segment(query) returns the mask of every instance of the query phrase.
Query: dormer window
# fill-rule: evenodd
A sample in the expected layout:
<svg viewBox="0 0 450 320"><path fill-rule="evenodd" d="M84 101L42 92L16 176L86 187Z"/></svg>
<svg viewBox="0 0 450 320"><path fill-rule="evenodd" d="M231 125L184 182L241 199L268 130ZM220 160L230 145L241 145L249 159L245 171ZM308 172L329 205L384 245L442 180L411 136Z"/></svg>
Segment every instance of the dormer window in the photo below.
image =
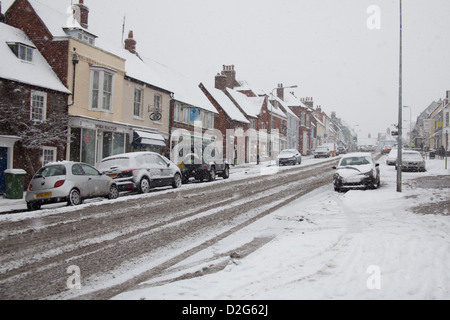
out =
<svg viewBox="0 0 450 320"><path fill-rule="evenodd" d="M15 55L20 59L25 61L32 62L33 58L33 49L35 49L36 48L20 43L8 43L8 45Z"/></svg>
<svg viewBox="0 0 450 320"><path fill-rule="evenodd" d="M96 36L90 33L78 28L65 28L64 30L66 31L68 35L80 41L88 44L94 46L95 44L95 40Z"/></svg>

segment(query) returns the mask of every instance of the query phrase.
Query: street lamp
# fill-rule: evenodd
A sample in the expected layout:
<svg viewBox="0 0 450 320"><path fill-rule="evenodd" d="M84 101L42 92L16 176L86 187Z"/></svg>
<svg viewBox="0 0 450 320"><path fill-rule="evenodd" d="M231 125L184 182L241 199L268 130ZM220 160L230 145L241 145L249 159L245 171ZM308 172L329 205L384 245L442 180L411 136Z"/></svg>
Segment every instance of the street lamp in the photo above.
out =
<svg viewBox="0 0 450 320"><path fill-rule="evenodd" d="M272 104L270 104L271 108L270 115L271 115L270 120L270 142L269 147L270 145L269 153L271 160L272 158L272 135L273 117L273 113ZM285 89L292 88L296 88L299 86L295 85L291 85L293 86L282 86L272 89L271 94L273 101L275 101L273 92L278 89Z"/></svg>
<svg viewBox="0 0 450 320"><path fill-rule="evenodd" d="M412 119L412 108L409 106L403 106L403 108L409 108L410 112L410 116L409 129L410 133L409 131L409 146L411 146L412 138L412 125L411 127Z"/></svg>
<svg viewBox="0 0 450 320"><path fill-rule="evenodd" d="M402 169L401 171L402 163L402 27L402 0L399 0L400 4L400 39L399 62L399 93L398 116L398 146L397 167L397 192L402 192Z"/></svg>

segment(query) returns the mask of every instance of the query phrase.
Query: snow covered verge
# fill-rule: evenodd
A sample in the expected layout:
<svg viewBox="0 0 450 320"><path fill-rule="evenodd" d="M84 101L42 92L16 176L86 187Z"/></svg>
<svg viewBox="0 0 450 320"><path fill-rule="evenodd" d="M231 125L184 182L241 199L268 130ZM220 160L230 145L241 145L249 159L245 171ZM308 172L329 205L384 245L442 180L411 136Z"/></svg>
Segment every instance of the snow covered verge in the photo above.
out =
<svg viewBox="0 0 450 320"><path fill-rule="evenodd" d="M329 185L297 200L181 263L162 277L142 284L134 290L120 294L114 299L185 300L265 300L285 299L289 300L310 299L450 299L450 235L449 188L438 185L449 185L450 169L445 169L443 160L435 159L427 161L427 173L403 173L403 193L396 192L396 172L394 167L385 166L385 157L379 159L382 183L378 190L356 190L345 193L334 192L331 181ZM225 260L222 254L248 243L258 242L267 243L246 256L235 250ZM223 262L226 266L215 273L206 271ZM435 186L428 181L440 181Z"/></svg>

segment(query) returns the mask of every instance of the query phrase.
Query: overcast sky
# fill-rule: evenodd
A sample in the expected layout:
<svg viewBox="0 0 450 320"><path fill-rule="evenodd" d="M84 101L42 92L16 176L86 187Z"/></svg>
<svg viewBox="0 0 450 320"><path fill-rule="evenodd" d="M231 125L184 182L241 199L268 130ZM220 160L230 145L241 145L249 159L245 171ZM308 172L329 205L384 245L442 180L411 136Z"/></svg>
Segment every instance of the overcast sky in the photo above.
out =
<svg viewBox="0 0 450 320"><path fill-rule="evenodd" d="M213 85L215 75L222 70L222 65L235 65L238 79L245 80L255 87L270 91L280 83L286 86L299 85L294 91L298 97L313 97L315 103L328 113L336 111L337 115L364 135L375 135L398 121L399 47L399 0L162 0L84 0L90 9L89 24L91 30L105 40L120 43L122 36L122 22L126 15L125 35L132 29L139 53L171 67L199 81ZM433 101L444 97L446 90L450 90L450 0L403 0L403 105L411 107L413 120ZM66 11L72 0L38 0ZM403 118L409 121L410 109L404 108ZM3 0L5 10L12 0ZM410 122L404 122L406 128Z"/></svg>

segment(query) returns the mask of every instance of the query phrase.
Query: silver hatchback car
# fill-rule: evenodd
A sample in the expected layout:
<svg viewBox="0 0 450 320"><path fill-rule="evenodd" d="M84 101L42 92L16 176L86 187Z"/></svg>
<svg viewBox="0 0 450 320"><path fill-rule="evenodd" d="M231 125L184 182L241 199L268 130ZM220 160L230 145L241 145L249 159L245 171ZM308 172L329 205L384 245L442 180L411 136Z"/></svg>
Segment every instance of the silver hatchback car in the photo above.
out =
<svg viewBox="0 0 450 320"><path fill-rule="evenodd" d="M80 205L84 199L100 197L105 197L111 199L116 199L119 195L118 187L112 178L102 174L95 168L87 164L78 162L65 161L48 164L40 169L33 177L28 186L25 199L29 210L38 210L42 205L47 204L61 202L66 202L70 205Z"/></svg>

